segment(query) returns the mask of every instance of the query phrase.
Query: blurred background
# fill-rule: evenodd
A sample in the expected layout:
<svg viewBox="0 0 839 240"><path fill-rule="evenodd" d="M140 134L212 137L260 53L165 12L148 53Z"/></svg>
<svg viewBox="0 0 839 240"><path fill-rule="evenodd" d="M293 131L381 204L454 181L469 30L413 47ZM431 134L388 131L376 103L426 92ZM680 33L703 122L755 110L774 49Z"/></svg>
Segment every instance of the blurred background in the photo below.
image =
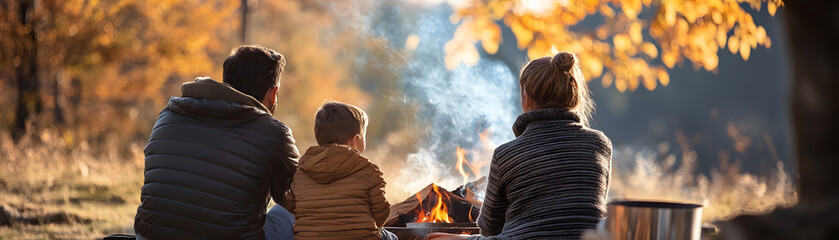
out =
<svg viewBox="0 0 839 240"><path fill-rule="evenodd" d="M704 221L724 220L743 213L757 213L796 203L788 105L790 78L785 41L783 4L780 0L704 1L638 0L491 0L314 1L298 0L190 1L148 0L93 1L89 0L13 0L0 3L0 188L0 205L31 222L0 227L0 238L93 238L115 233L131 233L143 177L143 149L154 121L170 96L180 96L180 85L202 75L221 81L221 64L233 48L243 43L267 46L288 58L275 117L291 127L301 152L314 144L313 117L322 102L335 99L363 107L370 116L367 157L383 168L387 182L387 196L391 203L400 202L432 182L450 190L487 174L493 148L514 138L510 127L520 113L518 73L529 60L567 50L576 53L597 105L591 126L606 133L614 145L610 199L655 199L702 203L705 207Z"/></svg>

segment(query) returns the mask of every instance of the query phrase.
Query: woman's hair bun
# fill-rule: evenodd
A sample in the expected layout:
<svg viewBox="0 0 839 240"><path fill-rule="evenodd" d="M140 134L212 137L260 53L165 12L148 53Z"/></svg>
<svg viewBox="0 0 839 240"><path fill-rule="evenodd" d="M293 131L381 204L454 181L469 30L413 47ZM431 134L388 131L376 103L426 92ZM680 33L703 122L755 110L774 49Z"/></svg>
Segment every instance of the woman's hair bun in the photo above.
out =
<svg viewBox="0 0 839 240"><path fill-rule="evenodd" d="M556 69L562 71L568 71L572 69L576 61L576 58L573 53L571 53L566 51L562 51L555 55L551 60L551 65Z"/></svg>

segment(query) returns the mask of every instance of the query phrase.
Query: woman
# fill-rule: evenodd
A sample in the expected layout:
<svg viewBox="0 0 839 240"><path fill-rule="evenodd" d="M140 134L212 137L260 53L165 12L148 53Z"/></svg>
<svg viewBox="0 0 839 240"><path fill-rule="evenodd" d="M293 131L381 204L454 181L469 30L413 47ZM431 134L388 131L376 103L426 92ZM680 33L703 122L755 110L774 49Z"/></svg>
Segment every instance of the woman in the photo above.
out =
<svg viewBox="0 0 839 240"><path fill-rule="evenodd" d="M481 239L486 238L509 239L579 239L584 229L593 228L606 212L606 197L609 183L611 163L611 143L603 133L588 127L590 113L593 108L593 102L574 55L568 52L561 52L552 57L544 57L532 61L523 70L520 77L521 105L525 113L519 116L513 126L516 139L502 145L495 150L491 164L486 195L477 223L481 230L481 236L434 234L429 239Z"/></svg>

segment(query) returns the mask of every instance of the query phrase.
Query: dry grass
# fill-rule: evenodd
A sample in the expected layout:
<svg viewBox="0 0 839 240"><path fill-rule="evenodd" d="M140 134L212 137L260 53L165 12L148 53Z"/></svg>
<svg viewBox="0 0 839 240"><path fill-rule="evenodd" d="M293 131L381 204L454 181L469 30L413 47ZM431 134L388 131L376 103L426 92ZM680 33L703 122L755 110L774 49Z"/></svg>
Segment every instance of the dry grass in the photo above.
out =
<svg viewBox="0 0 839 240"><path fill-rule="evenodd" d="M0 239L87 239L98 238L115 233L133 233L133 217L139 202L139 190L142 184L143 158L141 144L121 145L116 141L109 141L98 148L92 147L86 142L74 142L69 134L64 136L48 132L38 135L38 142L32 138L23 139L15 145L7 135L0 136L0 193L1 198L0 203L10 206L27 216L38 218L43 224L38 225L22 224L18 223L12 226L0 227ZM116 149L131 149L124 153L118 153Z"/></svg>

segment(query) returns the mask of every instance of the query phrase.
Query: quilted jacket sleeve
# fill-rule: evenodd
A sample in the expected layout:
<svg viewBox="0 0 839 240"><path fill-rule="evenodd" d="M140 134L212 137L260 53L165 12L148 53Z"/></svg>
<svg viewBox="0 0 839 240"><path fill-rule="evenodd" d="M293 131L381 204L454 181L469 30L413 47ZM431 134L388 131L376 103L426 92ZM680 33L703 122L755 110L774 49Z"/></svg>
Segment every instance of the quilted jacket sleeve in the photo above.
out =
<svg viewBox="0 0 839 240"><path fill-rule="evenodd" d="M276 204L286 206L284 205L286 194L290 187L294 174L297 169L300 155L291 131L286 126L284 135L276 145L273 150L270 157L270 166L272 171L269 175L269 185L270 193Z"/></svg>

